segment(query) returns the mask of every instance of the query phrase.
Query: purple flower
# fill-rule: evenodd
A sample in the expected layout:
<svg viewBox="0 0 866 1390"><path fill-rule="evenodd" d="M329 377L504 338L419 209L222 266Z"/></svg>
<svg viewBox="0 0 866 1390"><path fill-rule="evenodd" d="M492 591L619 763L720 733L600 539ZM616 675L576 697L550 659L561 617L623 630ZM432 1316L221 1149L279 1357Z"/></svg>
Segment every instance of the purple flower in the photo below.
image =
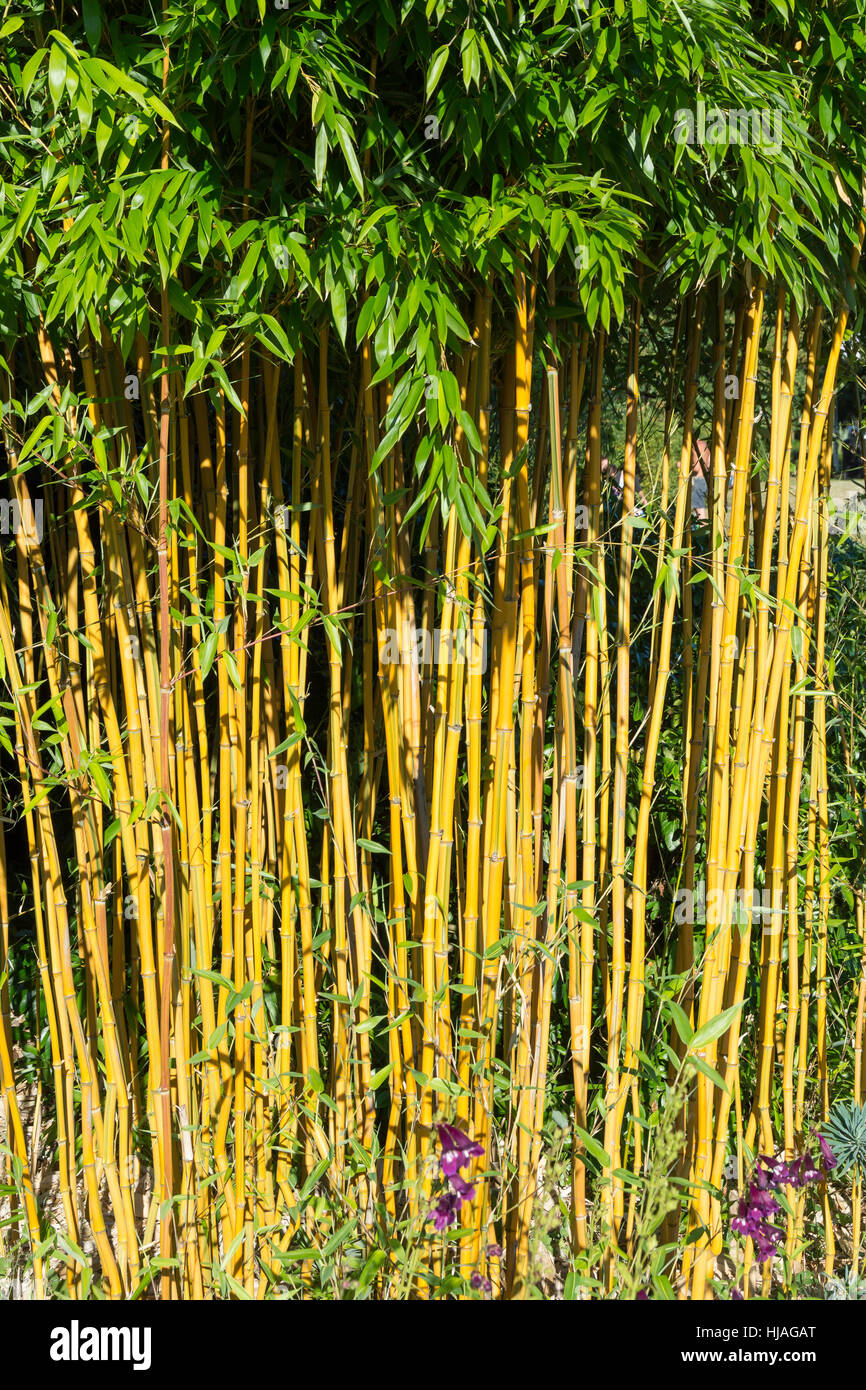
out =
<svg viewBox="0 0 866 1390"><path fill-rule="evenodd" d="M772 1256L781 1238L782 1232L769 1220L779 1209L779 1204L765 1184L762 1185L759 1180L750 1184L748 1195L738 1203L737 1215L732 1219L731 1226L734 1231L752 1240L758 1257L762 1262Z"/></svg>
<svg viewBox="0 0 866 1390"><path fill-rule="evenodd" d="M805 1153L788 1163L782 1157L760 1154L746 1197L739 1201L736 1214L731 1221L731 1229L745 1237L752 1240L758 1260L762 1262L775 1256L784 1232L770 1220L781 1210L772 1190L788 1185L798 1189L827 1175L836 1165L836 1159L826 1141L819 1135L823 1164L819 1169L818 1162L810 1153Z"/></svg>
<svg viewBox="0 0 866 1390"><path fill-rule="evenodd" d="M457 1221L460 1207L462 1203L456 1194L446 1190L439 1198L433 1212L435 1228L438 1232L442 1232Z"/></svg>
<svg viewBox="0 0 866 1390"><path fill-rule="evenodd" d="M490 1280L475 1270L471 1276L470 1281L470 1285L473 1289L482 1291L487 1293L491 1292L492 1286Z"/></svg>
<svg viewBox="0 0 866 1390"><path fill-rule="evenodd" d="M445 1123L438 1123L436 1127L441 1148L440 1169L443 1178L451 1179L474 1157L483 1157L484 1148L455 1126Z"/></svg>
<svg viewBox="0 0 866 1390"><path fill-rule="evenodd" d="M807 1154L802 1154L788 1165L788 1181L793 1188L799 1189L804 1187L810 1182L815 1180L821 1176L811 1155Z"/></svg>
<svg viewBox="0 0 866 1390"><path fill-rule="evenodd" d="M741 1199L738 1204L737 1215L731 1220L731 1226L734 1231L747 1237L754 1237L760 1229L761 1221L759 1212L750 1209L746 1201Z"/></svg>
<svg viewBox="0 0 866 1390"><path fill-rule="evenodd" d="M503 1255L503 1250L500 1245L493 1243L489 1243L487 1246L487 1253L488 1257L499 1258Z"/></svg>
<svg viewBox="0 0 866 1390"><path fill-rule="evenodd" d="M757 1211L763 1217L773 1216L779 1209L779 1204L769 1190L756 1188L752 1183L748 1200L750 1209Z"/></svg>
<svg viewBox="0 0 866 1390"><path fill-rule="evenodd" d="M731 1299L737 1301L742 1301L744 1297L742 1291L738 1288L732 1288L731 1293Z"/></svg>
<svg viewBox="0 0 866 1390"><path fill-rule="evenodd" d="M474 1200L476 1188L474 1184L465 1181L459 1174L455 1174L449 1180L454 1193L459 1197L461 1203Z"/></svg>
<svg viewBox="0 0 866 1390"><path fill-rule="evenodd" d="M753 1237L756 1253L760 1261L763 1262L775 1255L777 1246L783 1233L775 1227L766 1225L756 1232Z"/></svg>
<svg viewBox="0 0 866 1390"><path fill-rule="evenodd" d="M758 1160L759 1164L758 1173L765 1172L771 1185L775 1187L792 1184L793 1180L791 1166L782 1158L765 1155L761 1155Z"/></svg>
<svg viewBox="0 0 866 1390"><path fill-rule="evenodd" d="M761 1157L755 1171L755 1181L760 1189L764 1189L768 1188L770 1180L770 1176L764 1165L766 1160L764 1155Z"/></svg>
<svg viewBox="0 0 866 1390"><path fill-rule="evenodd" d="M437 1123L436 1128L441 1148L440 1173L448 1185L433 1210L433 1219L437 1231L444 1231L458 1219L460 1209L464 1203L475 1199L476 1185L461 1176L460 1169L466 1166L472 1158L483 1156L484 1148L455 1126L445 1123Z"/></svg>
<svg viewBox="0 0 866 1390"><path fill-rule="evenodd" d="M643 1301L648 1301L649 1297L645 1290L640 1290L636 1295L636 1300Z"/></svg>
<svg viewBox="0 0 866 1390"><path fill-rule="evenodd" d="M732 1229L753 1241L758 1258L762 1262L773 1255L783 1233L768 1220L769 1216L778 1210L778 1205L769 1193L760 1191L752 1184L749 1201L741 1200L738 1205L738 1211L731 1223ZM758 1204L751 1199L758 1198Z"/></svg>
<svg viewBox="0 0 866 1390"><path fill-rule="evenodd" d="M818 1138L823 1160L823 1167L826 1174L836 1168L838 1161L826 1139L820 1134Z"/></svg>

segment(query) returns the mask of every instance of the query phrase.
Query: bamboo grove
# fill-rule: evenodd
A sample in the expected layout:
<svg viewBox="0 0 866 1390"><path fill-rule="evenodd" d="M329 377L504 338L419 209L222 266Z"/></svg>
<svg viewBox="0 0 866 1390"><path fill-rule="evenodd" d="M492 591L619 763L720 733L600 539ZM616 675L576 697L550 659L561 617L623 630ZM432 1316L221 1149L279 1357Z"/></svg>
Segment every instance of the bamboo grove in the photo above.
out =
<svg viewBox="0 0 866 1390"><path fill-rule="evenodd" d="M535 4L241 3L149 6L27 2L3 8L0 339L5 515L0 587L0 883L6 1252L21 1249L38 1297L344 1297L531 1297L552 1192L567 1227L567 1297L714 1297L730 1244L729 1200L759 1153L795 1160L840 1095L862 1104L866 945L856 846L846 871L833 848L838 788L862 805L858 721L834 685L830 484L834 407L861 316L863 3ZM781 112L781 142L677 141L675 119L705 107ZM456 1227L433 1231L441 1122L481 1147ZM752 1297L801 1269L811 1206L788 1185L782 1274L745 1241L736 1281ZM860 1177L842 1218L825 1175L817 1198L828 1274L840 1220L860 1242ZM704 512L691 495L701 448L709 468ZM674 907L705 885L706 921Z"/></svg>

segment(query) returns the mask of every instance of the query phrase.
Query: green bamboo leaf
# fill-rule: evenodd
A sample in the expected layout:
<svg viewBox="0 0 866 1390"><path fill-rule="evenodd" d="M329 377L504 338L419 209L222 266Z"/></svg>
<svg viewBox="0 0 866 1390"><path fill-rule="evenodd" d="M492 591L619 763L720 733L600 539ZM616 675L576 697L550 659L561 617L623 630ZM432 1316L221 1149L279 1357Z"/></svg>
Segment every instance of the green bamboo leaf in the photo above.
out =
<svg viewBox="0 0 866 1390"><path fill-rule="evenodd" d="M611 1159L602 1145L596 1140L586 1131L579 1126L575 1125L575 1132L588 1152L593 1155L603 1168L609 1168L611 1163Z"/></svg>
<svg viewBox="0 0 866 1390"><path fill-rule="evenodd" d="M395 1063L391 1062L379 1070L371 1077L368 1089L370 1092L377 1090L387 1080L394 1068Z"/></svg>
<svg viewBox="0 0 866 1390"><path fill-rule="evenodd" d="M693 1052L718 1038L727 1031L744 1005L744 1000L709 1020L696 1031L689 1045L689 1050Z"/></svg>
<svg viewBox="0 0 866 1390"><path fill-rule="evenodd" d="M233 656L228 650L223 652L223 659L225 662L229 678L236 689L241 690L242 687L237 665Z"/></svg>
<svg viewBox="0 0 866 1390"><path fill-rule="evenodd" d="M48 83L54 109L56 111L65 88L68 62L66 53L56 44L52 44L49 57Z"/></svg>
<svg viewBox="0 0 866 1390"><path fill-rule="evenodd" d="M87 771L101 799L106 806L111 807L112 801L111 786L102 767L96 759L92 757L87 766Z"/></svg>
<svg viewBox="0 0 866 1390"><path fill-rule="evenodd" d="M358 1291L364 1291L373 1282L379 1270L388 1258L388 1251L378 1249L373 1251L365 1263L358 1278Z"/></svg>
<svg viewBox="0 0 866 1390"><path fill-rule="evenodd" d="M256 981L249 981L244 984L240 990L232 989L228 997L226 1004L226 1016L231 1015L236 1009L239 1004L246 1001L251 995L256 986Z"/></svg>
<svg viewBox="0 0 866 1390"><path fill-rule="evenodd" d="M467 411L461 411L460 415L461 425L474 453L480 454L482 449L480 437L475 422Z"/></svg>
<svg viewBox="0 0 866 1390"><path fill-rule="evenodd" d="M690 1055L688 1061L703 1074L711 1080L713 1084L726 1094L731 1094L728 1087L720 1073L712 1067L703 1059L696 1056Z"/></svg>
<svg viewBox="0 0 866 1390"><path fill-rule="evenodd" d="M449 45L443 45L434 52L428 68L425 91L425 97L428 101L435 91L444 70L449 54Z"/></svg>
<svg viewBox="0 0 866 1390"><path fill-rule="evenodd" d="M675 1000L667 1000L667 1007L682 1042L688 1046L692 1040L694 1033L686 1014L680 1005Z"/></svg>
<svg viewBox="0 0 866 1390"><path fill-rule="evenodd" d="M327 131L324 121L319 126L315 144L314 161L315 182L318 188L322 187L325 172L328 150L328 140Z"/></svg>
<svg viewBox="0 0 866 1390"><path fill-rule="evenodd" d="M353 181L361 196L364 197L364 181L350 132L341 120L337 124L337 136L347 162Z"/></svg>
<svg viewBox="0 0 866 1390"><path fill-rule="evenodd" d="M347 328L348 324L345 287L337 281L333 287L330 297L331 306L334 319L340 338L344 346L346 345Z"/></svg>
<svg viewBox="0 0 866 1390"><path fill-rule="evenodd" d="M98 0L83 0L83 18L86 36L92 51L97 49L101 36L103 19L101 5Z"/></svg>
<svg viewBox="0 0 866 1390"><path fill-rule="evenodd" d="M216 631L210 633L201 645L199 657L202 679L206 678L213 664L219 639L219 633Z"/></svg>
<svg viewBox="0 0 866 1390"><path fill-rule="evenodd" d="M196 976L206 979L221 986L225 989L230 990L233 988L232 982L226 976L214 971L191 967L191 973ZM216 1041L210 1040L208 1046L213 1049L221 1039L217 1039Z"/></svg>

